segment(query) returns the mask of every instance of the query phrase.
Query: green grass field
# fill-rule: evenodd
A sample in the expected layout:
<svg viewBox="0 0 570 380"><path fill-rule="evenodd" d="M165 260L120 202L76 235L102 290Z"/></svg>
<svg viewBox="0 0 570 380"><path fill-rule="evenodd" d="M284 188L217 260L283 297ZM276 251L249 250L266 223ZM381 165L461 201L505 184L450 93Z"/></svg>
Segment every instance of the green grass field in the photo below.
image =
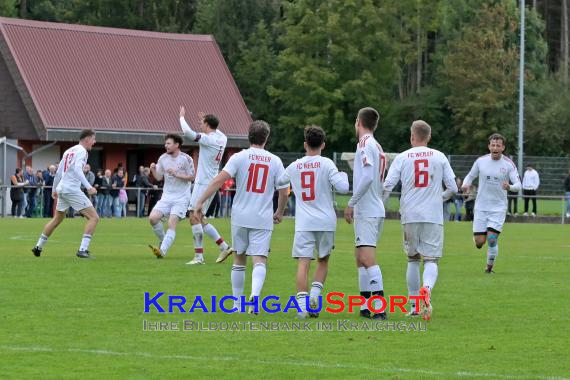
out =
<svg viewBox="0 0 570 380"><path fill-rule="evenodd" d="M185 319L197 321L295 321L295 313L262 314L258 316L217 314L173 314L143 313L144 292L164 292L188 297L230 294L230 263L213 264L218 251L210 240L206 245L207 265L192 267L183 264L192 257L191 231L186 222L179 227L177 239L167 259L157 261L146 246L155 239L145 220L102 220L90 248L97 259L84 261L74 257L82 230L82 219L76 218L65 222L49 241L40 259L30 253L45 220L0 219L0 378L122 378L384 378L399 379L442 378L541 379L570 377L569 317L567 299L570 292L570 231L568 225L507 224L501 237L495 275L484 275L484 252L473 248L469 223L447 223L444 260L440 263L440 276L433 294L434 314L425 331L311 331L203 331L143 332L143 320L180 322ZM294 221L287 220L276 228L263 294L287 297L295 293L294 280L296 265L290 254ZM378 253L387 294L403 295L407 294L405 279L406 261L401 251L400 225L395 221L387 221ZM337 242L325 290L358 295L356 272L353 261L351 227L340 221ZM346 312L336 315L324 312L319 320L331 322L341 319L362 320ZM215 224L225 237L229 235L229 220L216 220ZM390 315L390 321L407 321L400 312ZM246 294L250 291L251 271L249 266L246 276Z"/></svg>
<svg viewBox="0 0 570 380"><path fill-rule="evenodd" d="M566 209L566 204L564 199L539 199L537 202L537 210L539 216L561 216ZM348 195L335 194L335 200L337 203L337 209L342 209L347 206L350 196ZM399 199L393 196L389 198L387 210L390 211L398 211L399 207ZM518 213L521 214L524 212L524 201L520 198L518 201ZM451 212L454 213L456 208L452 204L451 208ZM529 201L529 210L532 210L532 205ZM463 216L465 213L465 209L463 206L462 211Z"/></svg>

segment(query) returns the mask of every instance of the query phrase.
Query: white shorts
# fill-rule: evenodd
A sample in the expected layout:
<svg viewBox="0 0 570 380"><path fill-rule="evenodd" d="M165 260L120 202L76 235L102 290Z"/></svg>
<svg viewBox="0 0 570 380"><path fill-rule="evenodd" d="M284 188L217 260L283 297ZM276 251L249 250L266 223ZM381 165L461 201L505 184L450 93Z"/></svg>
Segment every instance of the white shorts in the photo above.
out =
<svg viewBox="0 0 570 380"><path fill-rule="evenodd" d="M355 243L355 247L364 246L369 246L376 247L378 241L379 241L381 234L383 228L384 218L376 217L368 217L364 218L355 218L354 221Z"/></svg>
<svg viewBox="0 0 570 380"><path fill-rule="evenodd" d="M232 236L232 245L238 254L245 254L249 256L263 256L268 257L270 249L270 243L272 234L272 230L266 230L243 227L233 225L231 226Z"/></svg>
<svg viewBox="0 0 570 380"><path fill-rule="evenodd" d="M295 258L305 258L314 259L314 252L316 249L319 258L323 258L330 255L330 254L334 248L335 231L295 231L292 255Z"/></svg>
<svg viewBox="0 0 570 380"><path fill-rule="evenodd" d="M473 227L473 234L486 234L488 229L490 228L496 231L501 232L503 227L506 216L506 212L504 211L497 212L493 211L479 211L475 210L474 214Z"/></svg>
<svg viewBox="0 0 570 380"><path fill-rule="evenodd" d="M443 225L432 223L408 223L403 225L403 230L404 236L403 240L404 252L409 256L415 256L417 253L424 257L442 257L443 245Z"/></svg>
<svg viewBox="0 0 570 380"><path fill-rule="evenodd" d="M60 212L65 211L71 207L76 211L80 211L93 206L91 202L87 196L81 191L70 193L58 193L56 210Z"/></svg>
<svg viewBox="0 0 570 380"><path fill-rule="evenodd" d="M180 199L176 200L172 200L161 198L156 204L153 208L153 211L157 211L163 214L163 216L174 215L178 216L180 219L184 219L186 217L186 213L188 208L188 202L187 198Z"/></svg>
<svg viewBox="0 0 570 380"><path fill-rule="evenodd" d="M194 204L196 204L198 200L205 191L209 185L205 184L197 184L195 183L193 187L190 202L188 210L194 211ZM216 193L214 193L204 202L202 210L202 214L205 216L214 197Z"/></svg>

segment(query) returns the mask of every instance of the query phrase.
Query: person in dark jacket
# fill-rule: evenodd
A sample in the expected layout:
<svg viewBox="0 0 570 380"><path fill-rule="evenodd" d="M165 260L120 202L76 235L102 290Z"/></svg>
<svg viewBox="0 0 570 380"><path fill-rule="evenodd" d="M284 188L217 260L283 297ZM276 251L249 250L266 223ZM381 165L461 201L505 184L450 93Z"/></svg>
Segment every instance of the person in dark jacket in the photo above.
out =
<svg viewBox="0 0 570 380"><path fill-rule="evenodd" d="M149 178L150 168L145 168L141 166L139 169L139 173L136 177L135 186L139 188L144 188L146 189L156 187L150 182ZM137 204L137 217L145 217L145 211L146 199L148 194L148 190L144 190L140 189L139 196Z"/></svg>
<svg viewBox="0 0 570 380"><path fill-rule="evenodd" d="M43 174L44 183L43 196L43 202L44 206L43 211L43 217L52 218L53 216L53 206L52 189L56 173L56 168L54 165L50 165L47 170Z"/></svg>
<svg viewBox="0 0 570 380"><path fill-rule="evenodd" d="M29 183L24 180L21 169L16 168L15 173L11 178L11 183L10 196L12 204L11 211L12 216L17 217L23 217L24 201L25 194L23 188L25 186Z"/></svg>

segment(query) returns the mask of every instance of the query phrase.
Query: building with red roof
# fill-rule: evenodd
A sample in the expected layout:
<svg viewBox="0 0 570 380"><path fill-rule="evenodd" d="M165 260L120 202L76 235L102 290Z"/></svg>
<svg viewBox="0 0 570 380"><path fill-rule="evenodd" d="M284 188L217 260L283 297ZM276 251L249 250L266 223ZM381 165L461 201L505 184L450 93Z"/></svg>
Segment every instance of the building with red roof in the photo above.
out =
<svg viewBox="0 0 570 380"><path fill-rule="evenodd" d="M220 120L220 128L228 137L228 153L247 146L247 132L251 117L214 38L208 35L184 35L32 21L0 17L0 136L17 139L19 145L29 152L54 141L58 141L53 147L33 156L30 164L37 169L44 169L47 163L58 161L63 150L76 143L81 129L90 128L97 131L97 143L90 155L91 168L114 169L119 162L125 164L128 171L133 172L137 165L148 165L162 153L164 135L171 132L180 133L178 114L180 105L186 106L186 118L194 129L198 128L197 115L199 111L215 114ZM197 151L195 142L187 142L187 149L196 157Z"/></svg>

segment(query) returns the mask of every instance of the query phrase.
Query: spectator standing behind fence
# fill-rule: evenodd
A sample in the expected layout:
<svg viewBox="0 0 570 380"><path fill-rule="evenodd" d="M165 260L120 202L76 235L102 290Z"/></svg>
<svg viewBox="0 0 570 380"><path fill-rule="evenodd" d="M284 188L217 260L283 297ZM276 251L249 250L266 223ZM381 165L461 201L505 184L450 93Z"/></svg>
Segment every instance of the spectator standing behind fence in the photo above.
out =
<svg viewBox="0 0 570 380"><path fill-rule="evenodd" d="M101 182L102 184L103 170L99 168L96 172L95 179L93 185L93 187L97 190L97 194L94 197L95 201L94 206L97 211L99 210L99 204L102 200L102 198L100 194ZM98 212L98 216L102 217L102 215Z"/></svg>
<svg viewBox="0 0 570 380"><path fill-rule="evenodd" d="M111 170L107 169L101 179L99 195L98 200L98 208L97 213L102 217L112 217L112 198L110 195L110 193L112 182Z"/></svg>
<svg viewBox="0 0 570 380"><path fill-rule="evenodd" d="M567 175L565 180L564 181L564 191L566 191L566 217L569 218L570 218L570 170L568 170L568 175Z"/></svg>
<svg viewBox="0 0 570 380"><path fill-rule="evenodd" d="M56 168L54 165L50 165L47 170L43 174L44 187L43 190L43 217L49 218L53 218L53 208L52 189L56 172Z"/></svg>
<svg viewBox="0 0 570 380"><path fill-rule="evenodd" d="M112 215L120 219L122 212L122 206L120 202L120 198L119 195L120 191L124 186L124 173L122 168L118 168L116 174L112 178L110 194L112 198Z"/></svg>
<svg viewBox="0 0 570 380"><path fill-rule="evenodd" d="M524 207L524 216L528 216L529 200L532 200L532 209L531 216L536 216L537 210L537 201L536 197L537 193L540 183L539 175L537 171L529 165L528 165L524 174L522 186L523 187Z"/></svg>
<svg viewBox="0 0 570 380"><path fill-rule="evenodd" d="M149 181L150 168L145 168L141 165L139 168L139 173L136 177L135 186L139 188L145 188L138 191L139 197L137 203L137 217L145 217L145 208L148 192L149 191L145 189L156 187Z"/></svg>
<svg viewBox="0 0 570 380"><path fill-rule="evenodd" d="M36 173L36 177L37 189L35 197L36 207L37 211L37 215L32 214L32 216L42 217L43 215L43 208L41 207L44 207L42 200L43 188L44 186L43 173L41 170L37 170Z"/></svg>
<svg viewBox="0 0 570 380"><path fill-rule="evenodd" d="M461 190L462 183L462 179L459 177L456 178L456 182L458 189L457 194L453 197L453 201L455 206L455 215L454 220L457 221L461 221L462 213L462 207L464 202L463 193L462 188Z"/></svg>
<svg viewBox="0 0 570 380"><path fill-rule="evenodd" d="M466 210L465 221L472 221L474 216L474 206L476 198L477 192L477 187L473 185L472 185L467 192L464 192L465 201L464 205Z"/></svg>
<svg viewBox="0 0 570 380"><path fill-rule="evenodd" d="M89 164L85 164L84 168L83 166L83 171L86 178L90 185L93 187L95 182L96 177L94 173L91 170L91 168ZM97 200L96 195L91 196L88 194L86 189L82 186L81 185L81 189L89 199L96 208L96 206Z"/></svg>
<svg viewBox="0 0 570 380"><path fill-rule="evenodd" d="M24 179L28 182L28 184L24 191L26 194L27 205L26 208L25 216L29 218L33 217L33 212L36 206L37 179L35 175L31 166L26 166L26 171L24 175Z"/></svg>
<svg viewBox="0 0 570 380"><path fill-rule="evenodd" d="M231 178L224 182L221 188L221 216L226 217L230 216L231 212L232 202L232 193L233 193L232 189L235 189L235 182L233 178Z"/></svg>
<svg viewBox="0 0 570 380"><path fill-rule="evenodd" d="M20 169L16 167L15 174L11 178L11 182L12 186L10 190L10 196L12 204L11 213L13 217L23 217L24 203L25 194L23 188L25 186L29 183L24 179Z"/></svg>
<svg viewBox="0 0 570 380"><path fill-rule="evenodd" d="M518 192L507 191L508 197L508 208L507 215L519 216L518 215Z"/></svg>

